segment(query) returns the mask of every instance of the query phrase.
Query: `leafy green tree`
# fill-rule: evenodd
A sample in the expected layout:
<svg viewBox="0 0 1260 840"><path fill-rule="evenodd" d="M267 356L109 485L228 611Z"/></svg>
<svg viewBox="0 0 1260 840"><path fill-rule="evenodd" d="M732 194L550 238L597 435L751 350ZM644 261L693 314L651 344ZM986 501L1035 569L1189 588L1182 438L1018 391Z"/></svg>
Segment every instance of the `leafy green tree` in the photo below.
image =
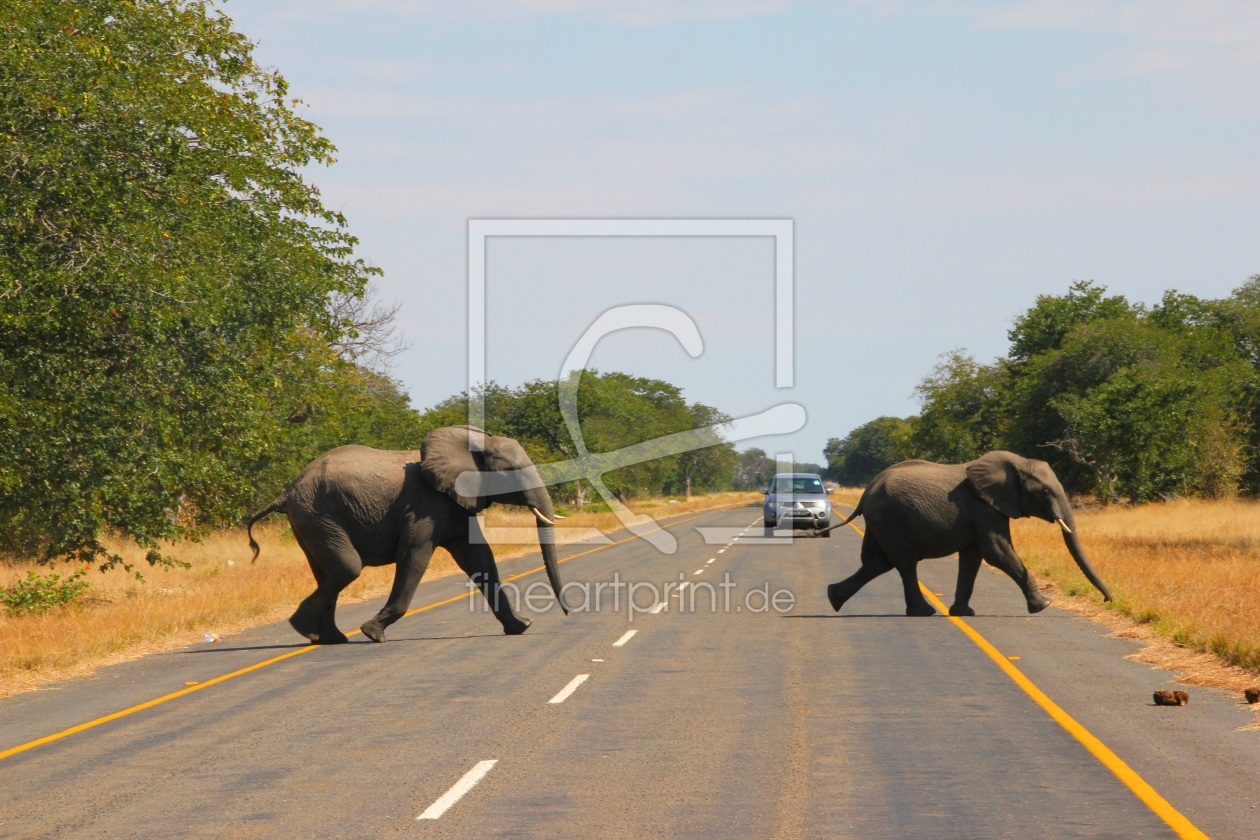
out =
<svg viewBox="0 0 1260 840"><path fill-rule="evenodd" d="M372 270L353 257L354 240L302 173L307 165L332 163L334 149L314 125L295 115L284 78L255 64L250 43L207 3L193 0L9 0L0 10L0 241L0 528L0 550L49 558L68 555L91 561L109 557L98 538L109 531L135 539L157 560L156 543L241 514L257 490L245 468L287 436L316 390L295 394L290 377L328 384L309 372L329 363L327 352L347 327L328 310L334 296L360 296Z"/></svg>
<svg viewBox="0 0 1260 840"><path fill-rule="evenodd" d="M753 447L738 454L739 461L735 469L734 484L736 489L757 490L768 486L776 470L776 463L763 449Z"/></svg>
<svg viewBox="0 0 1260 840"><path fill-rule="evenodd" d="M1063 415L1069 428L1070 453L1091 467L1096 478L1095 493L1105 501L1126 497L1138 503L1157 497L1178 496L1204 490L1206 495L1228 495L1237 486L1237 462L1225 464L1234 474L1204 473L1202 458L1216 459L1219 453L1203 450L1220 444L1206 435L1210 431L1221 431L1221 418L1211 408L1209 387L1156 366L1132 366L1120 370L1083 396L1067 394L1056 401L1056 407Z"/></svg>
<svg viewBox="0 0 1260 840"><path fill-rule="evenodd" d="M1131 304L1122 296L1106 296L1106 287L1090 281L1075 281L1063 296L1039 295L1034 306L1017 318L1008 333L1010 343L1009 358L1017 364L1032 357L1058 348L1069 332L1079 324L1102 319L1122 319L1136 316L1142 309Z"/></svg>
<svg viewBox="0 0 1260 840"><path fill-rule="evenodd" d="M578 428L582 446L574 438L560 410L561 382L536 379L512 390L493 383L481 389L487 431L516 438L538 465L575 459L584 453L599 455L646 443L647 460L604 473L601 481L620 498L676 492L687 493L689 488L715 489L731 485L738 460L731 445L714 432L707 447L672 455L659 440L680 432L727 424L731 418L711 406L687 403L678 387L663 381L614 372L584 371L575 372L564 384L565 392L576 392ZM468 423L468 398L466 392L444 400L424 413L420 422L427 428ZM581 479L552 487L553 496L571 498L576 507L585 506L593 489L587 480Z"/></svg>
<svg viewBox="0 0 1260 840"><path fill-rule="evenodd" d="M911 434L908 449L918 453L918 457L945 463L960 463L975 459L986 452L998 448L1001 439L1002 397L1007 384L1007 373L1002 365L983 365L960 349L941 355L933 371L915 388L923 406Z"/></svg>
<svg viewBox="0 0 1260 840"><path fill-rule="evenodd" d="M851 486L864 486L887 467L915 456L911 444L915 426L910 420L884 415L851 430L846 437L829 439L824 451L828 464L826 476L842 485Z"/></svg>
<svg viewBox="0 0 1260 840"><path fill-rule="evenodd" d="M1166 329L1149 318L1131 317L1083 323L1073 329L1057 350L1032 358L1018 384L1015 404L1020 414L1038 417L1046 430L1033 451L1049 452L1059 472L1079 476L1105 501L1124 497L1141 502L1155 497L1187 494L1228 495L1236 490L1242 467L1242 447L1246 426L1237 413L1237 395L1248 388L1255 375L1236 354L1226 334L1204 328ZM1024 406L1035 401L1036 411Z"/></svg>
<svg viewBox="0 0 1260 840"><path fill-rule="evenodd" d="M1224 300L1200 302L1205 312L1196 313L1195 322L1203 326L1217 331L1233 343L1237 355L1248 363L1256 375L1238 391L1237 400L1239 421L1246 437L1243 453L1245 463L1240 480L1241 485L1251 493L1260 492L1260 274L1250 278Z"/></svg>
<svg viewBox="0 0 1260 840"><path fill-rule="evenodd" d="M578 414L586 448L593 453L604 453L647 442L649 455L653 449L652 442L671 434L692 428L692 419L678 387L660 380L636 377L620 372L599 373L591 371L582 373L578 396ZM606 473L603 478L607 487L623 501L634 496L663 493L670 478L677 472L677 456L667 455L663 448L657 457Z"/></svg>
<svg viewBox="0 0 1260 840"><path fill-rule="evenodd" d="M712 490L729 487L733 484L734 471L739 459L732 444L724 440L718 430L732 422L731 417L715 408L699 403L687 406L692 429L714 429L706 435L711 442L706 447L685 452L675 456L678 473L674 483L680 484L682 493L687 500L691 498L693 487Z"/></svg>

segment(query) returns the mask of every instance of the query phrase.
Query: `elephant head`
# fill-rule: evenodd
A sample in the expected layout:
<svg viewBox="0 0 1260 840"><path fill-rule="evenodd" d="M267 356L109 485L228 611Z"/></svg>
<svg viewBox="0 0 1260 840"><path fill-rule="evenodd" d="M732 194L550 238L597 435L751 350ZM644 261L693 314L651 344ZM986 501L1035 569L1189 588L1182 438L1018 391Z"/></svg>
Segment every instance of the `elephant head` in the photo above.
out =
<svg viewBox="0 0 1260 840"><path fill-rule="evenodd" d="M1008 518L1036 517L1049 522L1057 522L1063 531L1065 543L1075 562L1091 583L1110 601L1111 595L1088 561L1076 531L1072 509L1066 493L1049 465L1043 461L1024 458L1011 452L995 451L967 464L966 471L969 486L982 499Z"/></svg>
<svg viewBox="0 0 1260 840"><path fill-rule="evenodd" d="M540 546L548 579L562 610L568 613L558 572L554 533L554 510L552 500L534 465L519 443L514 439L491 435L474 426L455 426L434 430L422 442L420 472L431 486L450 497L471 514L479 513L495 502L528 507L535 515Z"/></svg>

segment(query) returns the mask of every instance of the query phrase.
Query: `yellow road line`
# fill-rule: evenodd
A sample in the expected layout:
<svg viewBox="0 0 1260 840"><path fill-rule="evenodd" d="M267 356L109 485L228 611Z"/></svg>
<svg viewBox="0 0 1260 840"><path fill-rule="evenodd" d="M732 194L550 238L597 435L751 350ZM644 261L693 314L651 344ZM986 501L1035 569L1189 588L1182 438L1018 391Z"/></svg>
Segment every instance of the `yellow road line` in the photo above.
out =
<svg viewBox="0 0 1260 840"><path fill-rule="evenodd" d="M10 757L116 720L120 719L269 666L310 652L323 646L312 644L200 683L128 708L0 752L0 761ZM401 619L469 598L475 597L475 593L470 592L405 612ZM562 563L631 541L638 536L633 536L566 557L558 561ZM702 516L737 506L736 503L705 510L674 522L670 526L683 523ZM506 578L505 583L544 570L544 565ZM353 630L347 637L359 634L362 630ZM653 530L664 530L662 525Z"/></svg>
<svg viewBox="0 0 1260 840"><path fill-rule="evenodd" d="M112 721L122 718L265 667L312 651L318 646L306 646L241 669L131 707L70 728L62 731L0 752L0 760L61 739Z"/></svg>
<svg viewBox="0 0 1260 840"><path fill-rule="evenodd" d="M1182 838L1200 838L1206 840L1207 836L1167 801L1148 783L1101 741L1046 695L1006 657L981 634L959 617L948 615L948 607L920 582L921 590L930 603L957 627L1058 724L1080 743L1138 797L1146 805ZM848 524L860 535L865 536L865 532L852 523Z"/></svg>

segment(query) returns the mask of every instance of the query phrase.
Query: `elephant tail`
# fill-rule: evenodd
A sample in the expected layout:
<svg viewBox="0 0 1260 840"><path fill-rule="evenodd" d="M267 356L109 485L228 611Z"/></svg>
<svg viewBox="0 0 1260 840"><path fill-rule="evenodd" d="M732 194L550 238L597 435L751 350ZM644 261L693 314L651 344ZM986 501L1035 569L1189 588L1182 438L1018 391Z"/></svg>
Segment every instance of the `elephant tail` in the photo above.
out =
<svg viewBox="0 0 1260 840"><path fill-rule="evenodd" d="M863 514L864 507L865 493L851 514L841 522L831 524L824 528L817 531L813 532L813 536L819 536L841 527L847 525L859 516Z"/></svg>
<svg viewBox="0 0 1260 840"><path fill-rule="evenodd" d="M255 562L260 552L260 547L252 535L252 527L259 520L275 512L285 512L285 505L287 501L287 494L283 494L262 510L252 516L247 524L247 535L249 539L249 544L253 551L253 556L251 559L251 563Z"/></svg>

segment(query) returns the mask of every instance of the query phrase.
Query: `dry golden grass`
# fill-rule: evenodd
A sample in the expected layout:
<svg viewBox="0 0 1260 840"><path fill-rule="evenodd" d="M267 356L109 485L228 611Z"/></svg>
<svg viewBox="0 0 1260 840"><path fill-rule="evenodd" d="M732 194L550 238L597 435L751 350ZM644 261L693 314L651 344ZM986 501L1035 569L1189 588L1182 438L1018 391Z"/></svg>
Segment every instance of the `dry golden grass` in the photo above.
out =
<svg viewBox="0 0 1260 840"><path fill-rule="evenodd" d="M1260 503L1245 501L1178 501L1137 507L1093 507L1078 511L1076 518L1083 543L1096 570L1109 587L1115 599L1108 610L1102 609L1101 598L1072 562L1056 526L1033 519L1012 522L1013 538L1020 556L1034 573L1053 582L1056 592L1055 603L1103 619L1120 633L1149 643L1140 659L1182 672L1181 681L1237 689L1260 684L1260 514Z"/></svg>
<svg viewBox="0 0 1260 840"><path fill-rule="evenodd" d="M864 488L839 487L832 493L831 498L833 503L837 503L850 509L856 506L862 495ZM842 515L847 516L851 510L848 510Z"/></svg>
<svg viewBox="0 0 1260 840"><path fill-rule="evenodd" d="M149 568L140 549L122 543L110 545L143 573L143 582L120 569L88 575L92 587L82 608L62 609L36 616L12 616L0 611L0 697L27 691L53 681L87 673L99 667L199 641L203 633L227 634L258 624L285 618L315 587L307 563L281 515L255 526L254 532L262 550L256 563L250 564L251 553L243 528L213 534L201 542L168 546L165 551L191 568ZM757 494L727 493L696 497L687 503L653 499L630 503L634 511L661 518L727 505L746 504L761 497ZM532 513L495 507L488 512L487 524L496 527L522 527L520 543L493 545L497 557L510 557L537 549ZM393 566L365 569L363 575L343 593L342 602L382 597L387 593L393 578ZM0 587L8 587L32 570L66 576L75 569L64 565L49 569L0 561ZM621 525L611 512L573 515L559 524L615 532ZM425 579L453 573L458 569L446 551L438 550L434 555Z"/></svg>

